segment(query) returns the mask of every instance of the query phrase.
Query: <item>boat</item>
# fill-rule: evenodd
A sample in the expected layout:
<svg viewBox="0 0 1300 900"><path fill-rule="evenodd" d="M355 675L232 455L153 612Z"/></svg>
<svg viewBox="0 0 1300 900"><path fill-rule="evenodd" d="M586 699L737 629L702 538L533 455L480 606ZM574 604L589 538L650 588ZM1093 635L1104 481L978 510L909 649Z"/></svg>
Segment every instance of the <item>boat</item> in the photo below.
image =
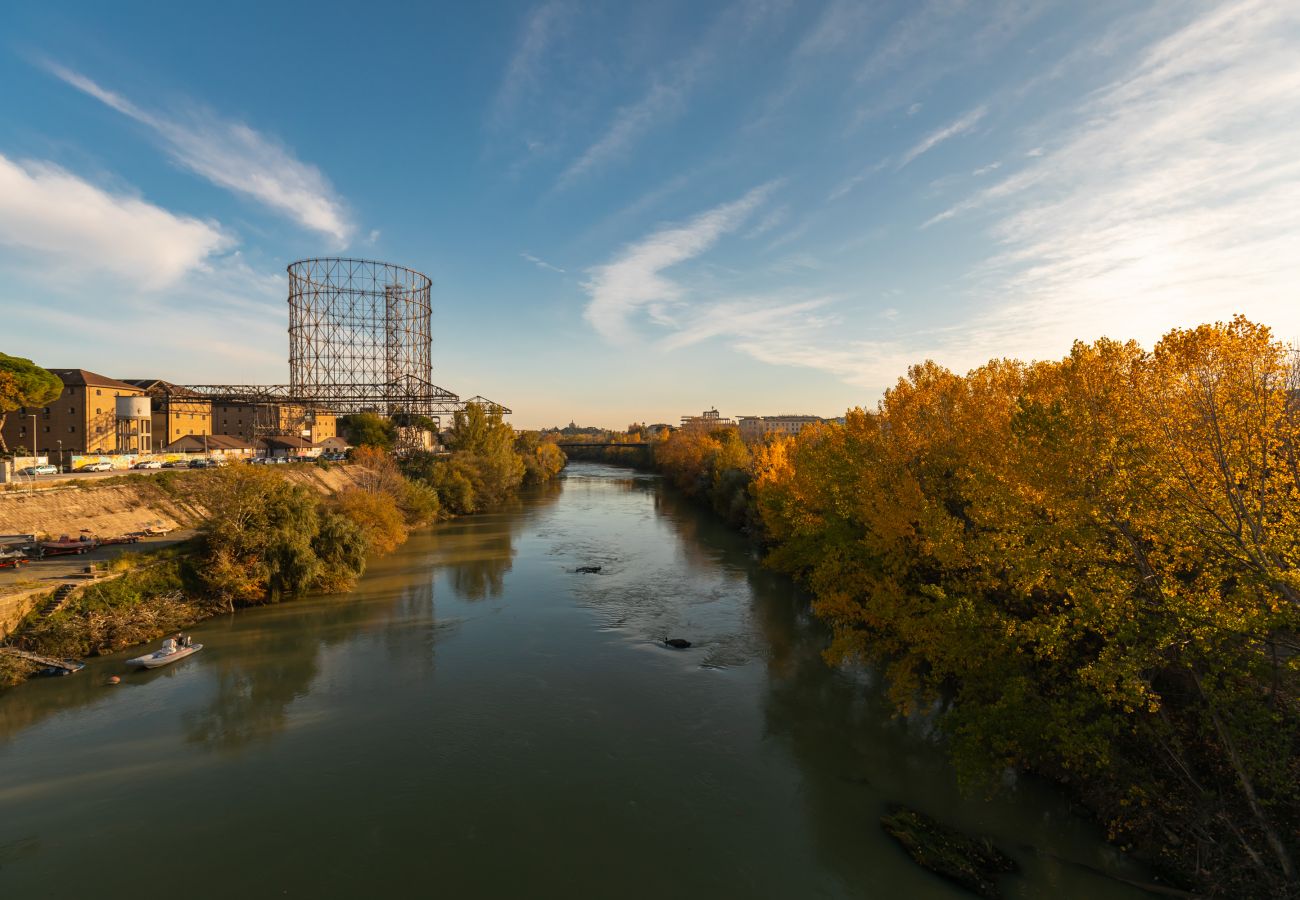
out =
<svg viewBox="0 0 1300 900"><path fill-rule="evenodd" d="M38 676L53 677L57 677L70 675L80 671L85 667L85 663L75 660L68 659L63 661L63 664L57 666L51 665L47 666L36 673Z"/></svg>
<svg viewBox="0 0 1300 900"><path fill-rule="evenodd" d="M203 649L203 644L187 643L171 638L164 640L161 648L153 653L127 660L127 665L151 669L158 668L178 661Z"/></svg>
<svg viewBox="0 0 1300 900"><path fill-rule="evenodd" d="M97 539L100 546L123 544L133 544L137 543L141 540L141 536L137 534L128 534L120 536L104 538L102 537Z"/></svg>
<svg viewBox="0 0 1300 900"><path fill-rule="evenodd" d="M44 555L83 554L96 548L99 544L99 540L84 534L74 539L65 534L56 541L42 541L37 543Z"/></svg>

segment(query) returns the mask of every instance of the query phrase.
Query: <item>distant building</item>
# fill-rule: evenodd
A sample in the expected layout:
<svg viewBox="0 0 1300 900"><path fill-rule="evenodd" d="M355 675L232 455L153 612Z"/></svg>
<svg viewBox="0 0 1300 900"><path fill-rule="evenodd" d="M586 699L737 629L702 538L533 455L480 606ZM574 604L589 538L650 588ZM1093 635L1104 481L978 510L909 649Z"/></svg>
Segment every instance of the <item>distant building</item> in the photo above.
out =
<svg viewBox="0 0 1300 900"><path fill-rule="evenodd" d="M651 437L656 437L664 433L670 433L676 429L676 427L665 423L658 423L646 426L645 431L646 436Z"/></svg>
<svg viewBox="0 0 1300 900"><path fill-rule="evenodd" d="M267 438L258 442L264 454L269 457L312 458L319 456L322 451L320 447L310 441L303 438L290 435L283 435Z"/></svg>
<svg viewBox="0 0 1300 900"><path fill-rule="evenodd" d="M342 436L332 436L316 442L324 452L344 452L352 447Z"/></svg>
<svg viewBox="0 0 1300 900"><path fill-rule="evenodd" d="M63 382L63 392L46 407L25 407L9 413L4 424L4 437L7 444L16 451L31 451L33 444L33 415L35 415L35 444L38 453L43 455L76 454L111 453L118 451L116 398L140 396L145 392L137 386L81 369L48 369Z"/></svg>
<svg viewBox="0 0 1300 900"><path fill-rule="evenodd" d="M305 438L314 444L337 435L337 416L331 412L290 403L240 403L214 403L212 409L213 433L237 436L251 441L267 435L290 435Z"/></svg>
<svg viewBox="0 0 1300 900"><path fill-rule="evenodd" d="M732 426L736 423L730 418L722 417L716 409L705 410L700 416L692 416L688 415L681 418L681 428L689 432L706 432L725 427Z"/></svg>
<svg viewBox="0 0 1300 900"><path fill-rule="evenodd" d="M140 388L150 397L152 409L152 433L155 446L164 445L186 435L213 434L212 425L213 409L210 401L198 394L176 385L159 379L125 379L126 383Z"/></svg>
<svg viewBox="0 0 1300 900"><path fill-rule="evenodd" d="M253 455L257 448L253 442L235 436L223 435L187 434L166 445L162 450L169 453L204 453L229 457L244 457Z"/></svg>
<svg viewBox="0 0 1300 900"><path fill-rule="evenodd" d="M766 436L775 433L790 435L797 435L803 428L815 423L826 421L820 417L808 415L777 415L775 416L739 416L739 429L741 438L748 443L761 441Z"/></svg>

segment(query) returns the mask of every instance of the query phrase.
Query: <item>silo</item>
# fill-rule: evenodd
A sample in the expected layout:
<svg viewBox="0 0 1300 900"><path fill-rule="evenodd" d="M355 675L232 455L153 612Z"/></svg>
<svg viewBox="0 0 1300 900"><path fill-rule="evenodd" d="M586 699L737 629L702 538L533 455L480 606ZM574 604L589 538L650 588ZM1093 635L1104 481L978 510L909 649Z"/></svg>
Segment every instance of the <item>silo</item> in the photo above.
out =
<svg viewBox="0 0 1300 900"><path fill-rule="evenodd" d="M151 424L152 401L149 396L118 396L116 400L116 417L117 453L152 453Z"/></svg>

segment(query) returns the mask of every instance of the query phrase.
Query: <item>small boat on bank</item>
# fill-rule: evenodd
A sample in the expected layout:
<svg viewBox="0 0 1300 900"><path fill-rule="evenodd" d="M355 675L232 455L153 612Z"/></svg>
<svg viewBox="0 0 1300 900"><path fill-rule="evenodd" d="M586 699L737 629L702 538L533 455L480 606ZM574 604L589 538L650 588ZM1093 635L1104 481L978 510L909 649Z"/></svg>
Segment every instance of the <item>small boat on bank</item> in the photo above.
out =
<svg viewBox="0 0 1300 900"><path fill-rule="evenodd" d="M98 540L86 534L83 534L77 538L73 538L67 535L63 535L56 541L40 541L37 545L44 556L75 554L83 554L95 549L99 544Z"/></svg>
<svg viewBox="0 0 1300 900"><path fill-rule="evenodd" d="M168 637L163 643L160 649L152 653L128 660L127 665L151 669L158 668L178 661L201 650L203 645L190 642L188 638L176 639Z"/></svg>
<svg viewBox="0 0 1300 900"><path fill-rule="evenodd" d="M77 660L67 659L62 661L62 665L49 665L37 671L37 676L48 677L60 677L74 674L84 669L85 664Z"/></svg>

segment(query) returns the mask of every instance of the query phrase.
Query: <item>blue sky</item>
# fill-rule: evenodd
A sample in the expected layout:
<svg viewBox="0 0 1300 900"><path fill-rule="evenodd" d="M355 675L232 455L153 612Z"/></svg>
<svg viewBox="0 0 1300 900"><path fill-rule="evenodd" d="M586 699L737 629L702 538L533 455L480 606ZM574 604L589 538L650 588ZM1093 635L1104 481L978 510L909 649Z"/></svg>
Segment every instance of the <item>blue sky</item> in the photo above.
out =
<svg viewBox="0 0 1300 900"><path fill-rule="evenodd" d="M714 405L725 414L833 414L874 403L908 365L929 357L960 371L997 356L1060 357L1077 337L1156 338L1169 328L1247 314L1292 341L1300 331L1300 4L1272 2L780 2L603 4L551 1L495 4L4 3L0 22L0 349L51 365L192 383L287 381L286 264L302 257L340 254L399 262L434 279L434 381L465 396L481 394L513 406L517 426L669 420Z"/></svg>

